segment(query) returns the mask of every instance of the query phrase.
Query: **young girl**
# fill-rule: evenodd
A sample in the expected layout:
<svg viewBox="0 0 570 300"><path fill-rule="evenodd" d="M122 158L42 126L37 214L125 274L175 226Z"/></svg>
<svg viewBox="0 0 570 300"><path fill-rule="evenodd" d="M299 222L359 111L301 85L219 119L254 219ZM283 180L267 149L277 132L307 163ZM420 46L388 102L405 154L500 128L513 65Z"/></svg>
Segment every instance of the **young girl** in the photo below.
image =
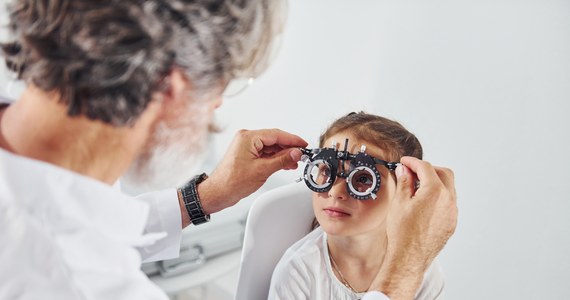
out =
<svg viewBox="0 0 570 300"><path fill-rule="evenodd" d="M341 156L349 160L340 160L336 168L324 160L315 160L314 166L317 171L305 177L312 185L308 184L313 191L313 207L316 219L314 230L287 250L276 267L272 276L269 299L360 299L368 289L381 267L387 245L385 221L388 206L396 191L396 181L393 169L402 156L413 156L422 159L422 148L417 138L397 122L378 116L362 112L352 113L337 120L319 137L320 148L338 149L337 155L329 155L333 160ZM444 280L436 260L424 275L424 279L415 299L443 299ZM359 157L366 157L362 160L373 159L371 164L353 164ZM379 189L373 190L375 184Z"/></svg>

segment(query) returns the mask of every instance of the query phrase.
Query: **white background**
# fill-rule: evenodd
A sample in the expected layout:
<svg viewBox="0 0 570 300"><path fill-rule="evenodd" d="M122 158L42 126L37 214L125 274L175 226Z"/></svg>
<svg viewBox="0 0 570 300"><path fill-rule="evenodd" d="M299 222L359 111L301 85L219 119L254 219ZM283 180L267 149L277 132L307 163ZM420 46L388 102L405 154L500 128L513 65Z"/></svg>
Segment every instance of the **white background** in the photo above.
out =
<svg viewBox="0 0 570 300"><path fill-rule="evenodd" d="M436 164L450 167L455 170L460 214L458 228L440 258L446 274L448 299L568 299L570 295L570 184L570 133L570 0L480 0L390 1L290 0L289 14L280 52L270 69L240 96L226 100L218 114L219 121L227 130L215 138L213 150L215 160L222 156L235 130L275 127L299 134L315 146L319 134L334 119L351 111L362 110L396 119L417 135L423 144L426 159ZM288 171L272 176L266 188L291 182L299 175L299 171Z"/></svg>

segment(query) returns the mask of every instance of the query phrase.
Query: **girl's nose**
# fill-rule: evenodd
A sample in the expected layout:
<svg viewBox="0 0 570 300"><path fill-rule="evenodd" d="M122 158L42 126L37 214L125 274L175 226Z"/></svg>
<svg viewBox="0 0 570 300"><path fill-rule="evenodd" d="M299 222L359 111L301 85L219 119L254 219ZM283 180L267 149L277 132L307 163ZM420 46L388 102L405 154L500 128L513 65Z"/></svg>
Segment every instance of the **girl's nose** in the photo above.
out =
<svg viewBox="0 0 570 300"><path fill-rule="evenodd" d="M348 196L347 189L346 180L345 178L337 177L331 188L328 192L328 196L339 200L344 200L348 199L349 195Z"/></svg>

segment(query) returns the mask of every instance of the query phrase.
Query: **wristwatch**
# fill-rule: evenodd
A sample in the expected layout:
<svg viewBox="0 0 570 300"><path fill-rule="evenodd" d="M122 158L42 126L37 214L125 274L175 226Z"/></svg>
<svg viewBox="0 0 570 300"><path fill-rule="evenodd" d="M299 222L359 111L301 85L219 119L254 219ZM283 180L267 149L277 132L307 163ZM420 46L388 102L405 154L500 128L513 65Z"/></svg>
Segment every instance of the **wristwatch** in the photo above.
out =
<svg viewBox="0 0 570 300"><path fill-rule="evenodd" d="M204 213L197 190L197 185L209 177L204 173L201 174L196 176L178 190L181 195L185 205L187 211L192 223L196 225L202 224L208 222L210 219L210 215Z"/></svg>

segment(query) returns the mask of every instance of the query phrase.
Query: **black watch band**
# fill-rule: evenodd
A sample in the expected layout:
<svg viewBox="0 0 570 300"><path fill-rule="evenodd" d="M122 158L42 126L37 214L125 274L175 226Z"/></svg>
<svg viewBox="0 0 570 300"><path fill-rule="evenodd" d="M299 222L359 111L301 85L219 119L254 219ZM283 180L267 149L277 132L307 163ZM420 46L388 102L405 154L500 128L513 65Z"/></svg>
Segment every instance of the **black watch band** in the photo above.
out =
<svg viewBox="0 0 570 300"><path fill-rule="evenodd" d="M179 190L183 199L185 206L192 223L195 225L197 225L208 222L211 219L209 214L206 215L201 205L197 190L197 185L205 180L208 176L204 173L196 176L183 186Z"/></svg>

